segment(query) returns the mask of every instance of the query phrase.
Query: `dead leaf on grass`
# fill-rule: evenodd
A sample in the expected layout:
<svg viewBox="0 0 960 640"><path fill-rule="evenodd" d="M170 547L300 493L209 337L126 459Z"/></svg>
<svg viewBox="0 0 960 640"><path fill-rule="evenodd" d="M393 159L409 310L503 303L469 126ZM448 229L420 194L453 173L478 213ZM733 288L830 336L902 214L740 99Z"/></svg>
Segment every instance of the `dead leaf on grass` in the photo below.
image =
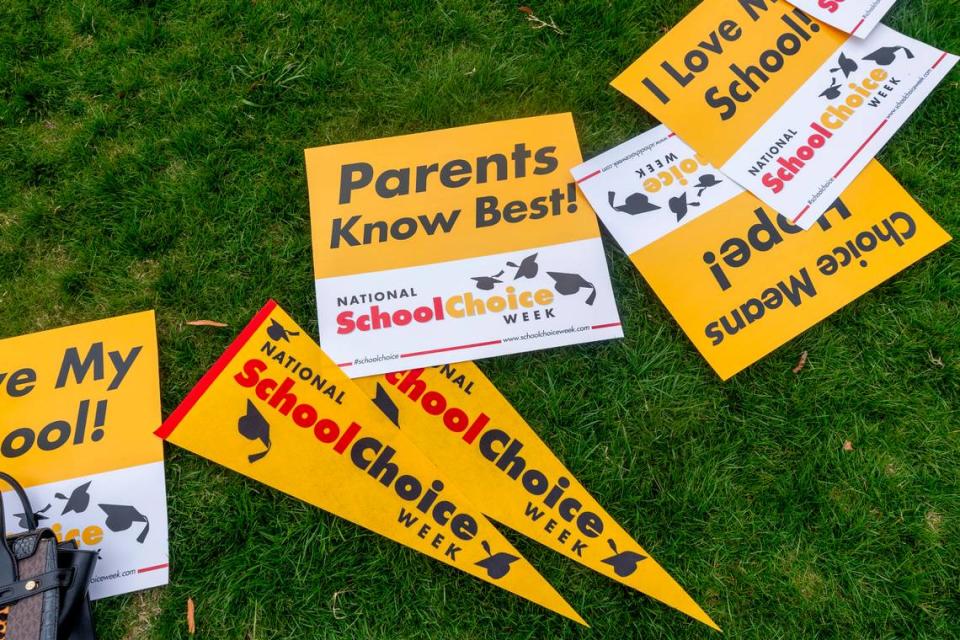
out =
<svg viewBox="0 0 960 640"><path fill-rule="evenodd" d="M805 349L800 355L799 360L796 366L792 370L793 373L796 374L803 370L807 362L808 357L808 353Z"/></svg>
<svg viewBox="0 0 960 640"><path fill-rule="evenodd" d="M229 326L225 323L211 320L200 319L202 320L195 320L187 321L186 324L192 326L205 326L223 328Z"/></svg>
<svg viewBox="0 0 960 640"><path fill-rule="evenodd" d="M853 451L854 448L852 443L850 440L846 440L843 444L843 450L847 452Z"/></svg>
<svg viewBox="0 0 960 640"><path fill-rule="evenodd" d="M188 598L186 612L188 632L190 635L194 635L196 630L195 617L195 607L194 602L192 598Z"/></svg>

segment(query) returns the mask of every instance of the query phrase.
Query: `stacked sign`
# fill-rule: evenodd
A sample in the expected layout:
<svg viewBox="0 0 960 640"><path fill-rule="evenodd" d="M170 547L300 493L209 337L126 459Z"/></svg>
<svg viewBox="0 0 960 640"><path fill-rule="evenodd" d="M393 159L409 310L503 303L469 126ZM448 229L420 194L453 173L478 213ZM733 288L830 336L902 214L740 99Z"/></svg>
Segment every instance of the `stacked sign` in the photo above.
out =
<svg viewBox="0 0 960 640"><path fill-rule="evenodd" d="M863 40L828 26L784 2L764 0L706 0L613 81L612 85L640 104L694 148L706 160L794 224L807 230L814 224L956 63L957 58L880 25Z"/></svg>
<svg viewBox="0 0 960 640"><path fill-rule="evenodd" d="M873 160L808 232L800 229L714 168L662 125L575 168L572 173L610 231L705 358L724 380L949 240L948 236L882 166Z"/></svg>
<svg viewBox="0 0 960 640"><path fill-rule="evenodd" d="M608 228L710 364L724 380L949 240L948 236L872 158L956 63L957 58L877 24L894 0L865 3L841 0L797 0L796 6L767 0L706 0L611 83L677 132L659 126L573 169L573 176Z"/></svg>

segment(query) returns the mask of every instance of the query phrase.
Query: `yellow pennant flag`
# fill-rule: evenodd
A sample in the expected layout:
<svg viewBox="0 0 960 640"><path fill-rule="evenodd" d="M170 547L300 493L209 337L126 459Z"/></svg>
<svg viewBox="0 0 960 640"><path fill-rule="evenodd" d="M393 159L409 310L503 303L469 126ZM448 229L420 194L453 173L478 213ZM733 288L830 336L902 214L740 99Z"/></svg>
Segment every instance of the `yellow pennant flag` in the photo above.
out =
<svg viewBox="0 0 960 640"><path fill-rule="evenodd" d="M354 380L405 435L430 456L431 460L467 493L468 497L489 517L610 578L650 596L719 631L718 627L680 585L601 507L472 361L460 363L398 372Z"/></svg>
<svg viewBox="0 0 960 640"><path fill-rule="evenodd" d="M272 300L264 306L158 430L157 435L177 445L527 599L582 624L587 624L572 608L470 502L448 475L437 468L403 433L394 427L347 376L322 352L319 346Z"/></svg>

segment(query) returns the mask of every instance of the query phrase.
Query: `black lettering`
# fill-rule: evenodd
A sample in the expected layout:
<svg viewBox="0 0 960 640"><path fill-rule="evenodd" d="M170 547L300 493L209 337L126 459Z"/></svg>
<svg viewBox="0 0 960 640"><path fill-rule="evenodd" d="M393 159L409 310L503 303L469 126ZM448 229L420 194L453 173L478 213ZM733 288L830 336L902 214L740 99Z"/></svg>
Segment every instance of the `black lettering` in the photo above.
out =
<svg viewBox="0 0 960 640"><path fill-rule="evenodd" d="M752 20L757 21L760 17L757 10L764 11L764 12L768 10L766 0L738 0L738 2ZM771 0L772 2L776 2L776 0Z"/></svg>
<svg viewBox="0 0 960 640"><path fill-rule="evenodd" d="M559 162L555 156L556 146L547 146L537 150L534 157L537 165L532 172L537 175L545 175L553 172L559 167Z"/></svg>
<svg viewBox="0 0 960 640"><path fill-rule="evenodd" d="M373 177L373 167L369 164L364 162L342 165L341 170L339 204L348 204L351 200L351 194L354 190L365 187L369 184Z"/></svg>
<svg viewBox="0 0 960 640"><path fill-rule="evenodd" d="M805 267L800 270L799 274L802 280L791 274L789 286L785 283L781 282L778 286L790 302L795 306L799 306L802 302L800 294L801 292L812 298L817 294L816 290Z"/></svg>
<svg viewBox="0 0 960 640"><path fill-rule="evenodd" d="M360 215L355 215L347 220L345 227L341 218L334 218L332 226L330 248L333 249L339 248L341 239L349 246L357 246L361 243L354 237L350 231L351 227L360 220Z"/></svg>
<svg viewBox="0 0 960 640"><path fill-rule="evenodd" d="M398 522L402 524L407 528L409 528L418 521L418 517L409 512L403 507L400 508L400 513L398 518Z"/></svg>
<svg viewBox="0 0 960 640"><path fill-rule="evenodd" d="M93 368L93 380L102 380L104 376L103 342L97 342L92 345L81 362L77 347L72 347L67 350L64 356L55 386L58 390L67 384L67 376L72 372L76 384L82 383L91 367Z"/></svg>
<svg viewBox="0 0 960 640"><path fill-rule="evenodd" d="M720 116L722 120L726 121L734 116L737 110L737 105L729 96L717 96L721 91L715 86L707 90L704 96L705 101L710 107L721 110Z"/></svg>
<svg viewBox="0 0 960 640"><path fill-rule="evenodd" d="M524 515L530 518L535 522L543 516L545 512L541 510L531 502L528 501L527 508L526 506Z"/></svg>

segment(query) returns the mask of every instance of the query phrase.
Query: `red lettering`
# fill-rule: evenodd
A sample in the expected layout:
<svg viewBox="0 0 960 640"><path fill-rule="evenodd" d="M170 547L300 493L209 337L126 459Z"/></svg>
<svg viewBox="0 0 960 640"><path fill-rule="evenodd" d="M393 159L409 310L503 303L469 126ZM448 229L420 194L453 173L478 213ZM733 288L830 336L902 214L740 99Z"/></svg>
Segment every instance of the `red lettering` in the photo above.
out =
<svg viewBox="0 0 960 640"><path fill-rule="evenodd" d="M236 382L244 387L251 387L255 385L259 379L259 374L267 369L267 363L256 359L250 359L243 365L242 372L234 376Z"/></svg>

